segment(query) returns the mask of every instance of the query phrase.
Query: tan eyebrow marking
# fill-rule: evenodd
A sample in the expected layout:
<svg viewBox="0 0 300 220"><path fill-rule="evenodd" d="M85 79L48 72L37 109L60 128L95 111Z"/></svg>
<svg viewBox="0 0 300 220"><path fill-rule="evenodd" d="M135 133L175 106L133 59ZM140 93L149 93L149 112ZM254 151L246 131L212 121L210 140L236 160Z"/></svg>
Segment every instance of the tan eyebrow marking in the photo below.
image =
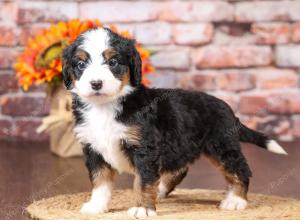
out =
<svg viewBox="0 0 300 220"><path fill-rule="evenodd" d="M89 57L88 53L82 50L78 50L75 54L75 56L79 58L81 60L86 61L90 58Z"/></svg>
<svg viewBox="0 0 300 220"><path fill-rule="evenodd" d="M105 52L104 50L102 54L105 60L108 60L112 57L117 54L117 51L115 49L111 48L108 49L105 50Z"/></svg>

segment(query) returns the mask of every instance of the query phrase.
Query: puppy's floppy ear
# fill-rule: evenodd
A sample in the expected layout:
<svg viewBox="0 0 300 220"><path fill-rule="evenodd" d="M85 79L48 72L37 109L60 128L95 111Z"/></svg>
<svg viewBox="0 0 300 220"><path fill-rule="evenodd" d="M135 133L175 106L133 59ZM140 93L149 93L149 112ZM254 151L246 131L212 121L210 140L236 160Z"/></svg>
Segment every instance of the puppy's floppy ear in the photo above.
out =
<svg viewBox="0 0 300 220"><path fill-rule="evenodd" d="M71 60L72 62L72 56L74 48L73 45L68 46L70 47L65 48L62 55L62 59L63 63L62 68L63 81L66 88L66 89L71 90L73 87L73 80L72 65Z"/></svg>
<svg viewBox="0 0 300 220"><path fill-rule="evenodd" d="M109 39L110 46L111 46L122 52L122 54L126 54L127 56L126 57L128 62L130 74L130 82L132 86L137 86L141 84L142 70L142 62L139 54L135 47L136 41L131 39L125 38L119 35L111 30L107 28L103 28L109 33L110 37L110 41Z"/></svg>
<svg viewBox="0 0 300 220"><path fill-rule="evenodd" d="M142 63L141 58L136 48L135 47L135 41L132 41L131 44L131 48L129 56L129 61L130 75L130 79L131 83L133 86L137 86L141 84L142 74Z"/></svg>

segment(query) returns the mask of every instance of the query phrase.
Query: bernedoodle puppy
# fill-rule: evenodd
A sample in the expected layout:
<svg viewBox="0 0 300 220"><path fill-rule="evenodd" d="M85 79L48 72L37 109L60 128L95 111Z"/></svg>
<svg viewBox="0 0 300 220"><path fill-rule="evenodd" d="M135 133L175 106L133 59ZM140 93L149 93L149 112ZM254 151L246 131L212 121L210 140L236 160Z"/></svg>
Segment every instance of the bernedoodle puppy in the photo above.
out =
<svg viewBox="0 0 300 220"><path fill-rule="evenodd" d="M65 86L73 94L73 111L76 123L75 132L79 140L83 144L86 163L93 186L91 199L80 208L82 213L96 214L108 211L108 204L112 194L113 183L117 173L126 172L135 175L134 190L136 199L134 207L129 208L128 215L139 218L156 215L156 201L158 197L165 197L178 185L187 174L188 166L202 155L206 157L222 171L230 187L227 196L220 204L220 209L231 210L240 210L247 207L247 193L251 172L244 156L241 151L240 142L249 142L273 152L281 154L286 154L282 147L265 135L250 129L243 125L226 103L208 94L177 89L165 89L147 88L141 84L141 59L136 49L134 40L124 38L106 28L99 28L90 30L80 35L63 53L63 78Z"/></svg>

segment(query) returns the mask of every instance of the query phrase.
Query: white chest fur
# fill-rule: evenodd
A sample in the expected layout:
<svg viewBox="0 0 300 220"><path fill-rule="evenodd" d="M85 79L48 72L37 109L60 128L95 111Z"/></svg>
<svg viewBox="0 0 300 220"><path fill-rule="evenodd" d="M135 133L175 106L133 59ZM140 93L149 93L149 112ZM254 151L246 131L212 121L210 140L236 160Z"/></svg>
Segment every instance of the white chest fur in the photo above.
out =
<svg viewBox="0 0 300 220"><path fill-rule="evenodd" d="M115 105L111 104L96 106L92 106L87 110L83 112L84 119L84 123L75 127L75 132L80 141L84 143L90 143L92 148L97 152L101 154L107 163L108 163L120 173L125 171L130 173L130 165L128 160L125 156L120 147L120 139L126 138L125 134L128 128L124 125L120 123L115 120L116 109Z"/></svg>

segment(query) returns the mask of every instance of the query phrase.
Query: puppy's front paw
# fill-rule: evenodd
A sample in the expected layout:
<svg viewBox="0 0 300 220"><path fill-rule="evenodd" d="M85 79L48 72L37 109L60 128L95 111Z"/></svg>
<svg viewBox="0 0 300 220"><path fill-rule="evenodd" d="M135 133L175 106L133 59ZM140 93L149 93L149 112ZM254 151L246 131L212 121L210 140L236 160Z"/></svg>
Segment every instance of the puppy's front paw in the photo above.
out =
<svg viewBox="0 0 300 220"><path fill-rule="evenodd" d="M157 214L155 210L149 208L139 207L133 207L128 210L128 214L130 217L139 218L139 219L142 218L157 216Z"/></svg>
<svg viewBox="0 0 300 220"><path fill-rule="evenodd" d="M219 208L223 210L241 210L245 209L247 205L247 201L239 197L235 196L231 196L221 201Z"/></svg>
<svg viewBox="0 0 300 220"><path fill-rule="evenodd" d="M107 212L108 210L107 206L101 205L97 203L93 202L89 201L91 202L88 202L84 203L80 211L81 213L85 214L96 215L98 214Z"/></svg>

